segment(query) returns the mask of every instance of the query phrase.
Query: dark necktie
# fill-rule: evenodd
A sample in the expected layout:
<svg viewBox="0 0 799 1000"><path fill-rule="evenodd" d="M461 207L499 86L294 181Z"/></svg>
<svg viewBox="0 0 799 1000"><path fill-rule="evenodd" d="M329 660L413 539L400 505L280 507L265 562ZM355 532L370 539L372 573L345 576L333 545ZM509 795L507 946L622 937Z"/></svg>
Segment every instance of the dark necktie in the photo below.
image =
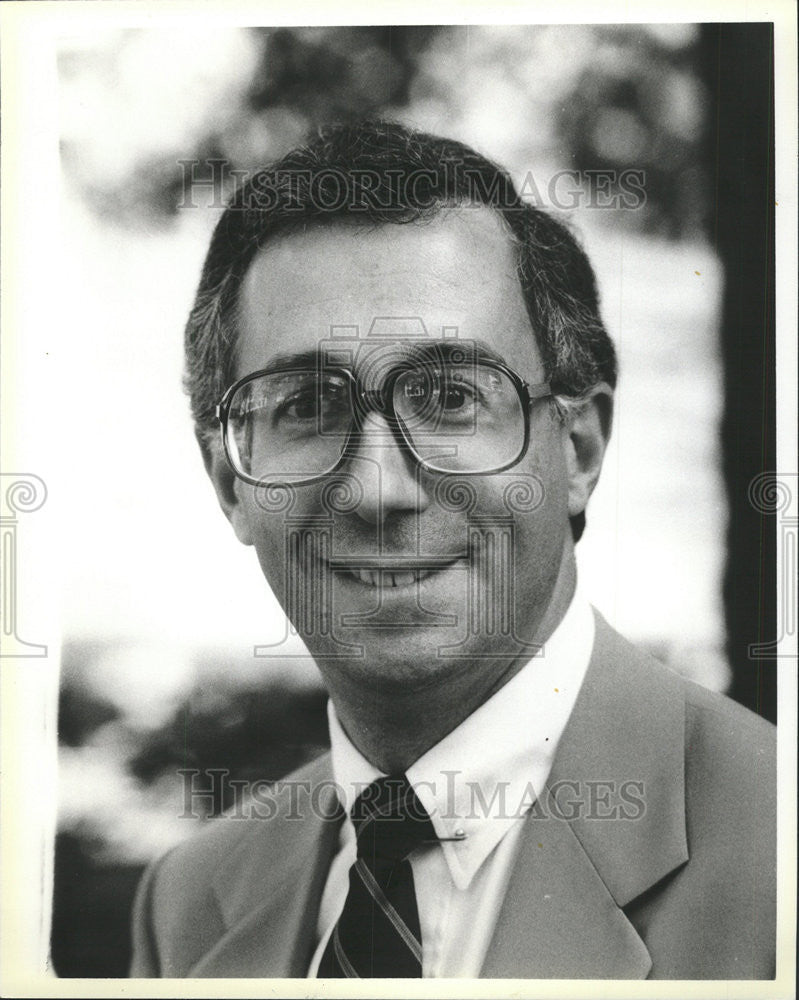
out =
<svg viewBox="0 0 799 1000"><path fill-rule="evenodd" d="M412 870L408 856L419 844L436 840L435 830L428 815L406 778L402 776L379 778L358 797L351 812L357 840L357 859L349 873L349 888L344 907L323 954L317 977L377 978L392 977L403 978L422 977L422 941Z"/></svg>

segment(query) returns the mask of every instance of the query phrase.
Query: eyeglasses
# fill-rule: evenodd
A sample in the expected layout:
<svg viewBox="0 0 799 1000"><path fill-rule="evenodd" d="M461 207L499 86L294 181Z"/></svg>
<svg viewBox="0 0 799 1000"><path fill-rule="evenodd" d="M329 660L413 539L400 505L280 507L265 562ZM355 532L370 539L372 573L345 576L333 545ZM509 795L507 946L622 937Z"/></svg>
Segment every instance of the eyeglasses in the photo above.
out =
<svg viewBox="0 0 799 1000"><path fill-rule="evenodd" d="M429 473L483 475L500 472L516 464L525 456L530 440L530 414L533 404L552 395L549 383L528 385L518 374L500 362L485 359L463 360L404 360L387 370L377 389L366 389L350 369L342 367L280 366L251 373L228 387L217 409L225 452L231 467L240 478L253 485L310 483L337 470L355 451L364 434L364 420L371 411L383 416L395 440Z"/></svg>

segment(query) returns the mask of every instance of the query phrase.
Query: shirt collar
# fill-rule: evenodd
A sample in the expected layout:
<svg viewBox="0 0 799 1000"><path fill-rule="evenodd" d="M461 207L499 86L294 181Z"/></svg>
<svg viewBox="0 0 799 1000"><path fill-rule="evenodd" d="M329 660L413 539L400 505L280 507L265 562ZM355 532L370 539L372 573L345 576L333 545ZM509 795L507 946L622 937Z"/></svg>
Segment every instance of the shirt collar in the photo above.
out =
<svg viewBox="0 0 799 1000"><path fill-rule="evenodd" d="M407 777L431 817L438 838L451 838L441 844L453 881L459 889L466 889L485 860L504 836L530 808L544 787L562 734L572 710L589 662L594 639L594 617L578 586L564 618L539 652L504 686L408 769ZM340 798L348 814L360 791L383 774L354 747L341 726L331 700L328 705L333 770Z"/></svg>

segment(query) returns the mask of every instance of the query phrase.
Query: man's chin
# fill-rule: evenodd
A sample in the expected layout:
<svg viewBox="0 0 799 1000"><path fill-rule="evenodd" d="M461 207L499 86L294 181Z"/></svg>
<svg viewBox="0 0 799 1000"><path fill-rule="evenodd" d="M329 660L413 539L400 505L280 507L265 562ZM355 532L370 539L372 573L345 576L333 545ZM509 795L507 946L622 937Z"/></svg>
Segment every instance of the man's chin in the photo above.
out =
<svg viewBox="0 0 799 1000"><path fill-rule="evenodd" d="M481 677L488 681L504 672L510 664L523 657L526 662L537 650L513 639L498 644L496 636L464 636L462 628L406 627L359 628L348 630L346 646L330 637L306 636L305 642L323 674L330 679L346 677L350 682L366 689L378 689L383 694L407 695L450 683L458 688L469 675L479 684Z"/></svg>

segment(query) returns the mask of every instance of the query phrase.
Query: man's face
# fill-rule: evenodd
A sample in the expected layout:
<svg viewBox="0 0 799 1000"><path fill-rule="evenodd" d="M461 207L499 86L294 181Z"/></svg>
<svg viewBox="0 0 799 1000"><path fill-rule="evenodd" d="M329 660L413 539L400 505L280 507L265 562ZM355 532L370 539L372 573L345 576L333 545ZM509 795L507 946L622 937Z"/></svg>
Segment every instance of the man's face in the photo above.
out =
<svg viewBox="0 0 799 1000"><path fill-rule="evenodd" d="M369 414L357 450L332 478L350 491L350 503L326 489L331 480L296 486L289 507L273 494L238 480L219 485L225 474L217 460L212 474L239 539L254 546L265 576L332 687L339 681L389 692L449 683L455 696L464 686L490 689L515 661L530 659L543 622L564 612L573 588L569 508L569 433L553 417L547 401L532 405L530 446L522 462L503 472L480 476L446 475L423 470L390 432L383 416ZM287 236L268 246L252 263L241 292L237 378L266 367L278 358L334 349L367 382L421 343L452 338L482 345L532 385L543 382L544 371L518 281L511 243L493 212L479 209L446 212L423 224L388 225L373 229L339 224ZM336 568L337 559L352 568Z"/></svg>

